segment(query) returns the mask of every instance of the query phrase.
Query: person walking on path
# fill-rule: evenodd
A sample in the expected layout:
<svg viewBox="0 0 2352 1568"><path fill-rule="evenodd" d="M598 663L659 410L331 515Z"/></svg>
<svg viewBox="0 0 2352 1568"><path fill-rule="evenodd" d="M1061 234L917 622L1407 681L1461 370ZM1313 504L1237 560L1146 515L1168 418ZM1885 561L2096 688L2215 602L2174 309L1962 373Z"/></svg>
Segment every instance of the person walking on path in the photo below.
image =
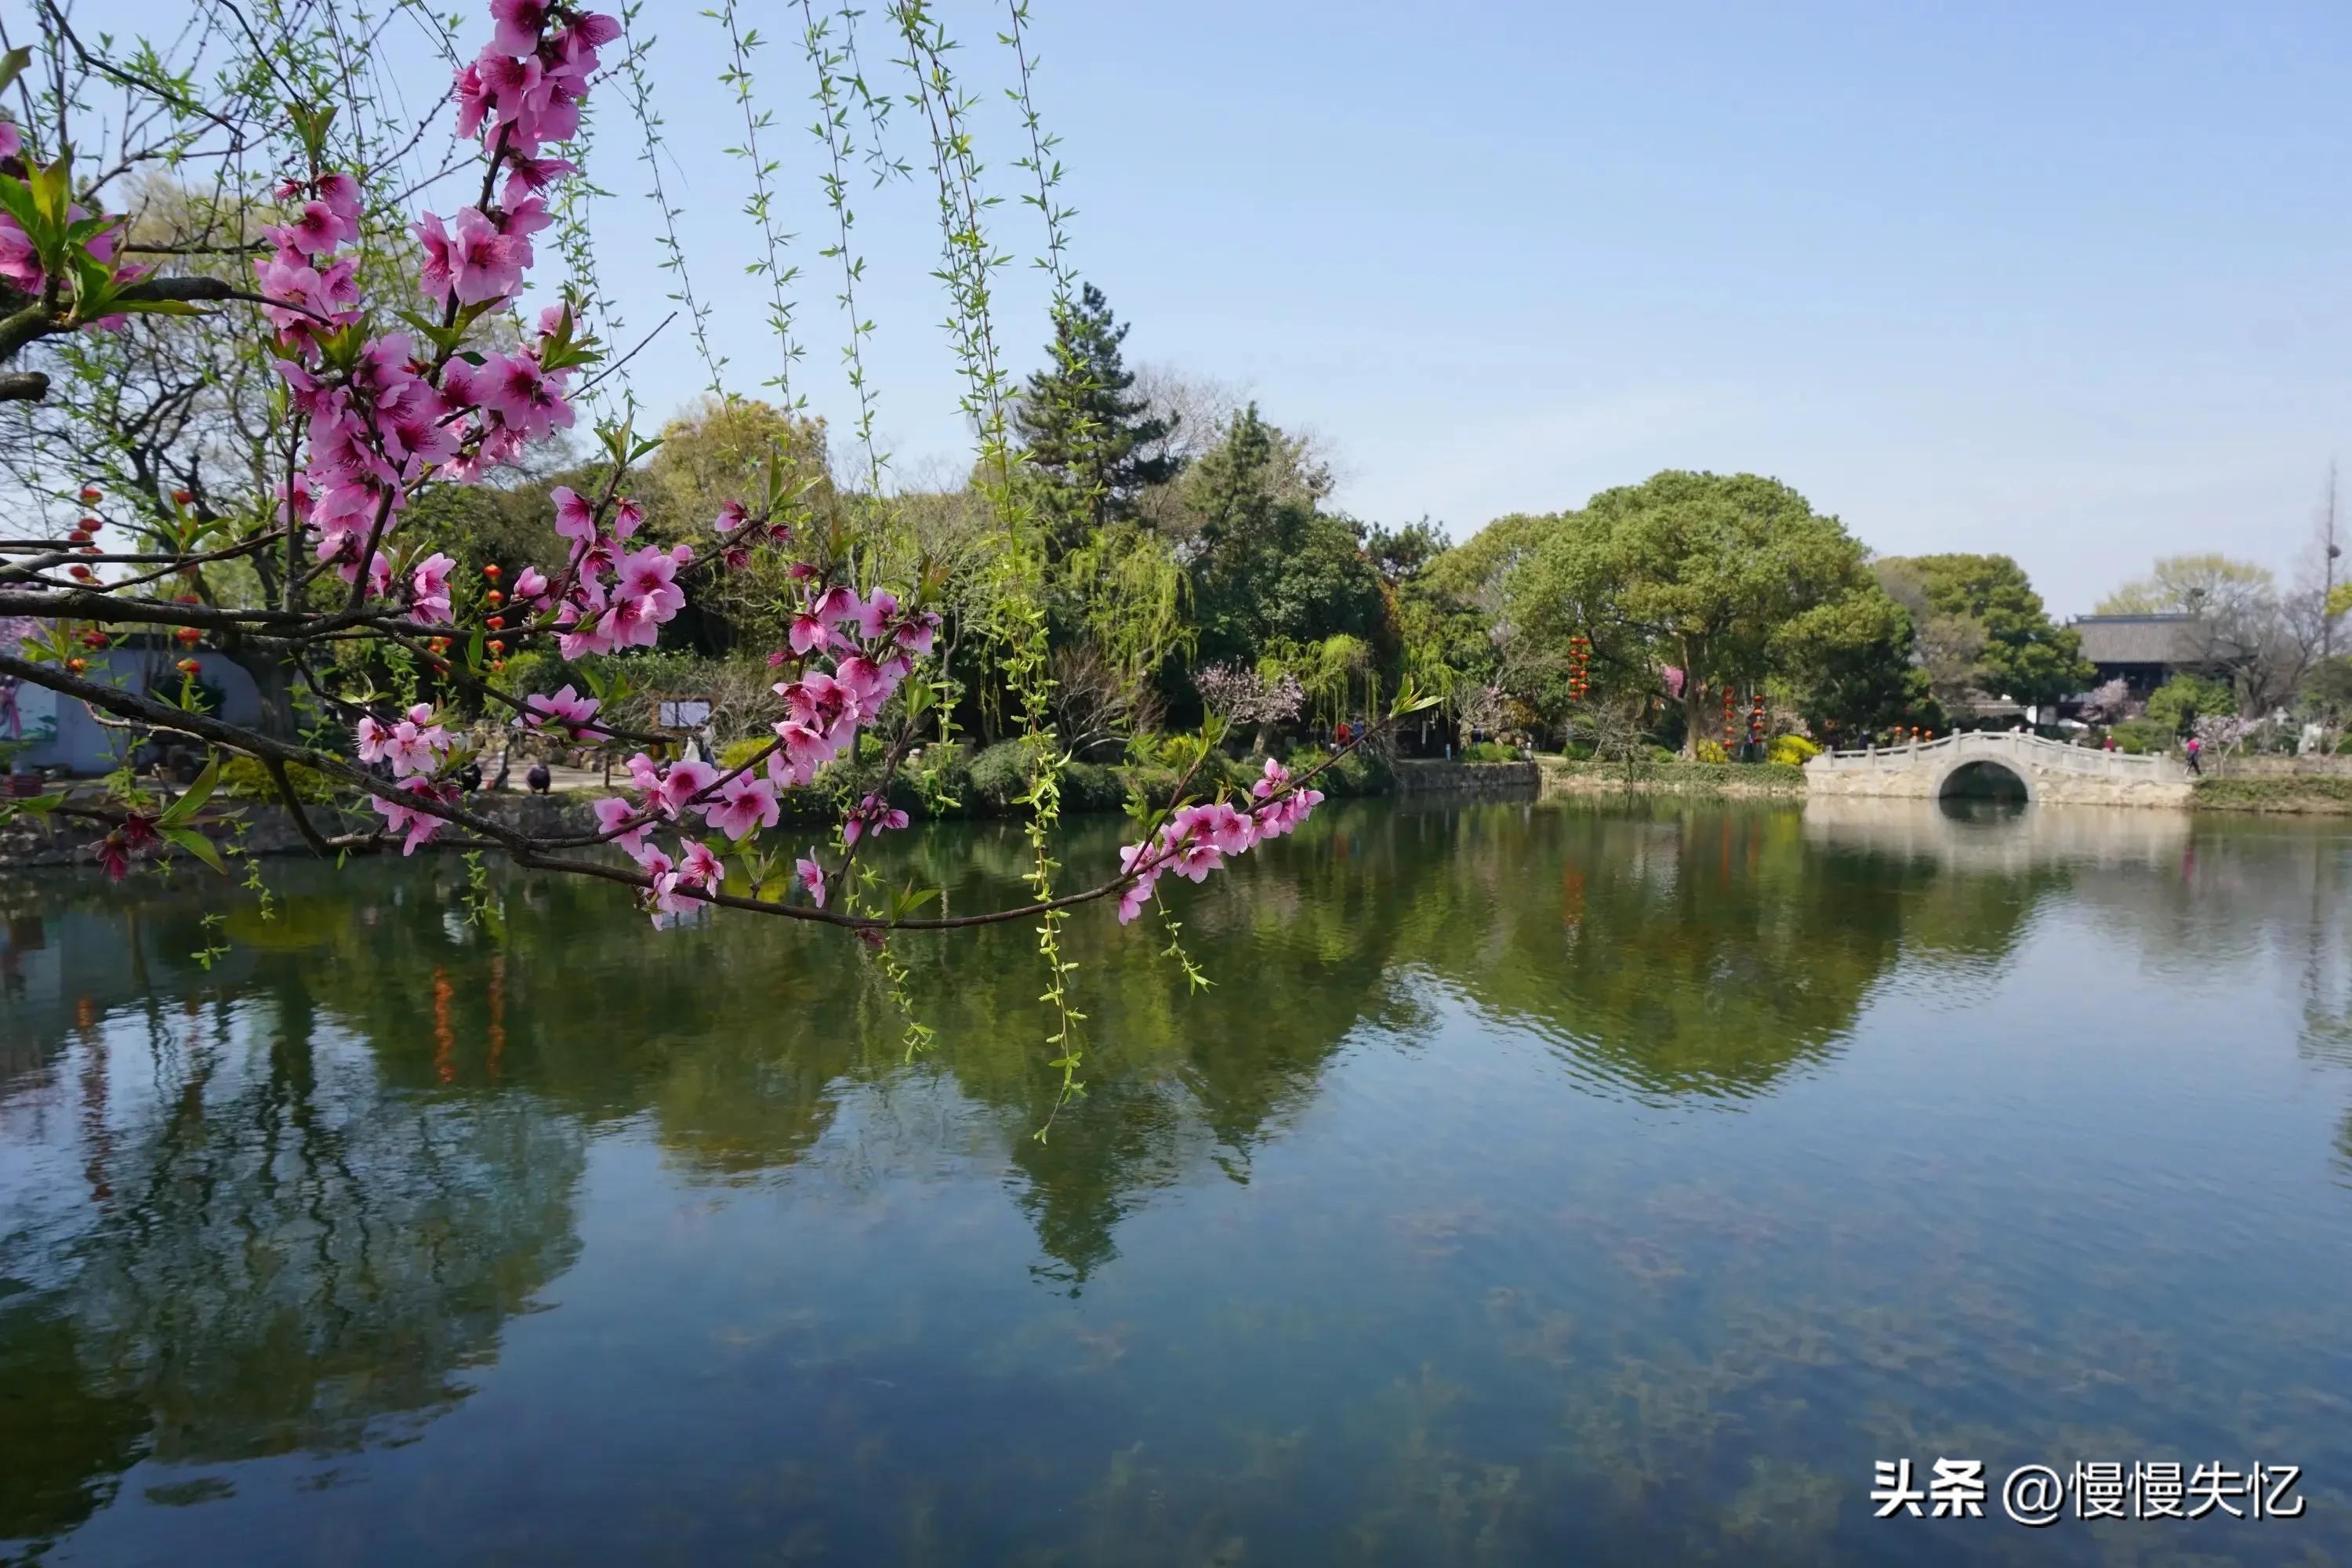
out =
<svg viewBox="0 0 2352 1568"><path fill-rule="evenodd" d="M2184 747L2186 759L2189 771L2194 774L2201 776L2201 768L2200 763L2200 757L2201 743L2198 737L2191 735L2186 740Z"/></svg>

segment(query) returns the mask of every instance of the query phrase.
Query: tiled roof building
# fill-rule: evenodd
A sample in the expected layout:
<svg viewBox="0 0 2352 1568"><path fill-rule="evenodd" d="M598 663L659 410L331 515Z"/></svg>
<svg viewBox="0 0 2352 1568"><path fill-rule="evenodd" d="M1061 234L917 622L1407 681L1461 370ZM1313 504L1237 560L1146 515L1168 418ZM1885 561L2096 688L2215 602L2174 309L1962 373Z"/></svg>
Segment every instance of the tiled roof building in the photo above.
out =
<svg viewBox="0 0 2352 1568"><path fill-rule="evenodd" d="M2212 629L2199 616L2184 614L2083 616L2071 623L2080 638L2081 654L2096 667L2098 683L2121 677L2134 691L2143 695L2180 669L2201 669L2212 664Z"/></svg>

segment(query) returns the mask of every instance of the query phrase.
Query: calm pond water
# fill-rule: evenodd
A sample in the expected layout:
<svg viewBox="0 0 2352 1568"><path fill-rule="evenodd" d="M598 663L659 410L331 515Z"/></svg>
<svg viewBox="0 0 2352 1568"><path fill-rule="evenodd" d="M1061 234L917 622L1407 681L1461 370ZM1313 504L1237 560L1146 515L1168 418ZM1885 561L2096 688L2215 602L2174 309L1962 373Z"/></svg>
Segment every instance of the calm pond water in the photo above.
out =
<svg viewBox="0 0 2352 1568"><path fill-rule="evenodd" d="M1073 921L1090 1089L1037 1141L1054 1093L1025 928L909 947L938 1047L915 1062L842 937L738 917L648 937L608 889L511 881L503 943L464 922L459 861L273 867L278 920L237 897L214 967L191 961L220 883L16 882L0 901L0 1556L91 1564L723 1563L1246 1564L2059 1561L2311 1563L2352 1559L2352 836L2326 826L2046 811L1979 823L1894 803L1837 811L1564 805L1336 808L1183 901L1190 941L1218 987L1191 998L1150 937L1092 913ZM1998 1494L2014 1466L2087 1461L2301 1465L2302 1519L2011 1522ZM1874 1519L1874 1461L1980 1458L1993 1485L1985 1519ZM903 845L964 909L1019 869L1016 834L948 826ZM1108 857L1116 823L1073 834L1072 867Z"/></svg>

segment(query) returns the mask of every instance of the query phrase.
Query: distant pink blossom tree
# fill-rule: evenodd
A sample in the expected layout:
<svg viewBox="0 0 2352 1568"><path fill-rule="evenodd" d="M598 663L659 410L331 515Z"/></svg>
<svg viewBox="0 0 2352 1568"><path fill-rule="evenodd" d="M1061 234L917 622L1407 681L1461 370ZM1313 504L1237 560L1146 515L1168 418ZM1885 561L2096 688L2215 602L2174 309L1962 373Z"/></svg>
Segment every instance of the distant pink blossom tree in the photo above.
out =
<svg viewBox="0 0 2352 1568"><path fill-rule="evenodd" d="M2193 721L2192 731L2209 754L2227 754L2239 750L2268 724L2268 720L2232 714L2199 714Z"/></svg>
<svg viewBox="0 0 2352 1568"><path fill-rule="evenodd" d="M1196 672L1194 683L1209 710L1239 726L1267 726L1295 718L1305 705L1305 690L1296 676L1286 672L1269 678L1250 666L1228 662L1210 665Z"/></svg>
<svg viewBox="0 0 2352 1568"><path fill-rule="evenodd" d="M2131 699L2129 689L2125 679L2119 677L2107 680L2086 694L2081 704L2082 716L2092 722L2112 722L2126 717Z"/></svg>

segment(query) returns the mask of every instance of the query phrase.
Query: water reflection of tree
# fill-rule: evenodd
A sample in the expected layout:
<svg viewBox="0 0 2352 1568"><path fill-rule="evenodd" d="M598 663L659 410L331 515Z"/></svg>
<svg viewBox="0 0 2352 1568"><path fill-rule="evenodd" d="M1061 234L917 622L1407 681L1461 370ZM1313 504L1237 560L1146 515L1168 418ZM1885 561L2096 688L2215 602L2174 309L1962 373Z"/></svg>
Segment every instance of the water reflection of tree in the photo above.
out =
<svg viewBox="0 0 2352 1568"><path fill-rule="evenodd" d="M1349 898L1345 858L1328 831L1311 829L1275 865L1240 863L1232 879L1178 896L1188 947L1218 983L1206 992L1190 993L1152 926L1117 927L1106 909L1070 923L1065 941L1084 981L1087 1092L1056 1110L1059 1076L1037 1044L1041 1019L1030 933L1018 928L990 931L972 942L918 944L909 951L928 1016L940 1032L934 1062L968 1099L988 1108L1048 1261L1040 1276L1077 1288L1115 1254L1114 1229L1148 1195L1207 1170L1245 1183L1258 1146L1312 1096L1335 1049L1383 993L1397 918L1393 900ZM1118 836L1109 823L1083 824L1065 854L1074 864L1110 858Z"/></svg>
<svg viewBox="0 0 2352 1568"><path fill-rule="evenodd" d="M1747 1095L1766 1090L1793 1063L1817 1055L1850 1025L1863 996L1899 951L1901 887L1823 868L1806 852L1792 813L1593 811L1574 808L1496 809L1391 821L1383 836L1381 876L1410 889L1408 926L1390 959L1436 974L1498 1019L1536 1028L1567 1053L1578 1070L1646 1094Z"/></svg>
<svg viewBox="0 0 2352 1568"><path fill-rule="evenodd" d="M1980 874L1878 841L1811 843L1796 812L1659 805L1649 809L1498 806L1448 812L1335 807L1199 890L1171 882L1190 947L1218 985L1190 996L1150 927L1117 928L1105 908L1081 912L1066 933L1087 1009L1087 1094L1056 1112L1029 931L1016 927L899 942L939 1044L924 1061L905 1064L894 1010L833 932L721 918L652 937L611 890L573 882L506 881L508 936L496 943L455 915L464 869L454 859L383 866L329 885L326 871L291 867L277 879L296 919L236 931L250 972L370 1044L386 1084L420 1094L520 1085L590 1125L641 1115L688 1170L726 1180L788 1167L818 1147L855 1096L866 1138L905 1106L976 1119L1013 1175L1054 1278L1077 1285L1114 1255L1117 1226L1153 1193L1206 1173L1245 1181L1260 1146L1313 1100L1334 1053L1368 1021L1391 1038L1428 1038L1449 991L1508 1026L1534 1028L1581 1075L1646 1096L1752 1097L1832 1047L1895 961L1999 963L2042 895L2073 874L2057 864ZM894 879L942 886L950 910L997 898L1023 869L1026 847L1013 827L950 825L906 834L877 858ZM177 984L173 956L201 944L194 910L161 901L143 917L157 990ZM1061 851L1072 867L1107 862L1125 825L1081 821ZM900 1091L927 1085L952 1090L946 1100Z"/></svg>
<svg viewBox="0 0 2352 1568"><path fill-rule="evenodd" d="M1633 816L1568 811L1547 819L1562 891L1551 911L1526 898L1502 900L1511 923L1510 962L1487 968L1486 995L1569 1037L1583 1064L1647 1094L1750 1095L1769 1089L1793 1064L1817 1057L1850 1026L1864 994L1899 952L1901 889L1882 877L1848 874L1808 853L1793 814L1716 812Z"/></svg>
<svg viewBox="0 0 2352 1568"><path fill-rule="evenodd" d="M136 1461L147 1444L149 1415L136 1396L102 1388L87 1370L92 1361L73 1321L54 1302L35 1306L17 1300L0 1306L0 1542L53 1541L78 1527L112 1497L118 1477Z"/></svg>
<svg viewBox="0 0 2352 1568"><path fill-rule="evenodd" d="M1491 809L1423 814L1373 808L1332 811L1200 890L1171 883L1191 949L1218 984L1191 996L1150 927L1117 928L1106 909L1083 913L1067 931L1088 1011L1087 1093L1056 1111L1059 1078L1044 1051L1030 932L1003 927L954 939L901 939L937 1047L909 1071L896 1043L896 1016L832 933L721 918L653 939L607 890L572 882L508 881L503 944L454 916L463 869L452 860L382 867L329 886L322 870L292 867L278 880L293 921L238 922L244 959L289 1002L368 1039L387 1084L417 1094L520 1084L588 1123L649 1114L665 1146L691 1169L721 1179L789 1166L818 1144L853 1093L869 1117L887 1115L898 1085L940 1080L985 1120L1039 1237L1046 1276L1076 1287L1115 1254L1114 1231L1151 1194L1204 1171L1245 1182L1260 1144L1312 1100L1334 1052L1369 1020L1406 1039L1428 1033L1433 973L1502 1019L1544 1032L1584 1071L1647 1094L1755 1094L1837 1037L1897 950L1921 881L1808 855L1790 814ZM945 887L950 909L998 896L1021 870L1026 847L1009 827L919 829L893 846L892 876ZM159 989L186 980L176 956L202 944L196 909L157 899L144 927ZM1122 824L1081 822L1062 851L1072 866L1108 860ZM1970 931L2013 928L1999 909L1954 917Z"/></svg>
<svg viewBox="0 0 2352 1568"><path fill-rule="evenodd" d="M421 1099L387 1090L364 1044L320 1025L314 998L301 986L278 984L225 1005L117 1016L77 1039L70 1082L80 1101L58 1151L86 1185L70 1236L17 1236L0 1243L0 1272L26 1287L0 1306L0 1364L8 1367L8 1446L38 1446L0 1459L11 1473L48 1474L43 1485L0 1487L0 1539L51 1536L105 1499L116 1475L141 1456L181 1466L350 1449L394 1436L464 1397L460 1370L493 1353L500 1326L572 1258L572 1194L583 1166L579 1128L528 1097Z"/></svg>

